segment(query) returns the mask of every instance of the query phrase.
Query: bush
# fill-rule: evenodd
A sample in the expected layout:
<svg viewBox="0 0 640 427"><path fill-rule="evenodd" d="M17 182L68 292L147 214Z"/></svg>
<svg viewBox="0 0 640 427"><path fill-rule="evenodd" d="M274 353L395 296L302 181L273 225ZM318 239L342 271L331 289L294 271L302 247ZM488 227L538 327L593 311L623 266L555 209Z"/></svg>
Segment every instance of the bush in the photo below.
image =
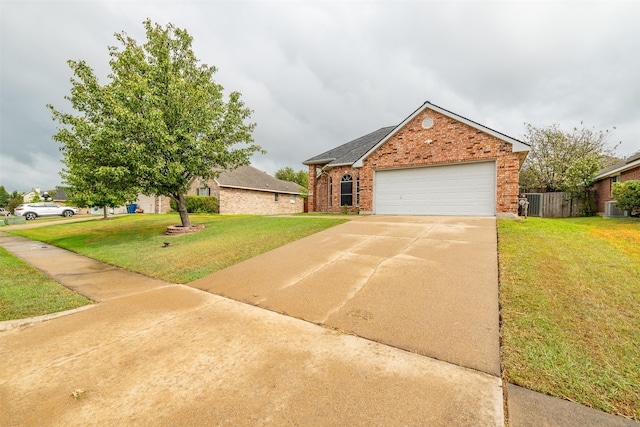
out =
<svg viewBox="0 0 640 427"><path fill-rule="evenodd" d="M621 183L614 183L613 190L613 197L616 201L616 204L619 209L631 211L635 208L640 208L640 180L632 180Z"/></svg>
<svg viewBox="0 0 640 427"><path fill-rule="evenodd" d="M219 213L219 202L216 197L200 196L185 196L186 207L188 213ZM177 211L178 207L176 201L171 198L170 203L172 210Z"/></svg>

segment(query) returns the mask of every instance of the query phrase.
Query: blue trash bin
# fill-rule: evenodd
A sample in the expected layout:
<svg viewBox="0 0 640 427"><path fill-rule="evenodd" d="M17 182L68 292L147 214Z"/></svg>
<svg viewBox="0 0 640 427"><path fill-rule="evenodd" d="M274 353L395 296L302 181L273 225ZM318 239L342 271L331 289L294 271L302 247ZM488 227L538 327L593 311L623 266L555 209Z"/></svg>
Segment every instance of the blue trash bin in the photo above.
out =
<svg viewBox="0 0 640 427"><path fill-rule="evenodd" d="M130 204L132 205L128 205L128 213L132 214L135 213L135 212L137 208L137 204Z"/></svg>

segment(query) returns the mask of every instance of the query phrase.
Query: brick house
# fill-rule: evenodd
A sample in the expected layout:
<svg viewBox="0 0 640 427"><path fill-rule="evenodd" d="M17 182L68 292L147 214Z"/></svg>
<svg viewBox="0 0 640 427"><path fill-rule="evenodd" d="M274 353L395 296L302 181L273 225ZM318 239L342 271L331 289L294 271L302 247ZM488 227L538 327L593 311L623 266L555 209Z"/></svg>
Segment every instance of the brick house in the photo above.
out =
<svg viewBox="0 0 640 427"><path fill-rule="evenodd" d="M286 214L303 212L304 208L303 188L295 183L278 179L251 166L241 166L233 170L222 172L217 178L206 181L198 178L192 181L190 189L186 194L190 195L213 196L218 197L221 214Z"/></svg>
<svg viewBox="0 0 640 427"><path fill-rule="evenodd" d="M614 200L612 196L613 183L618 182L623 182L631 180L640 180L640 150L625 159L609 167L603 169L598 172L595 178L596 182L594 186L596 192L597 210L598 214L604 214L606 211L605 207L606 203Z"/></svg>
<svg viewBox="0 0 640 427"><path fill-rule="evenodd" d="M296 183L280 180L251 166L241 166L233 170L224 171L215 179L204 180L200 178L193 179L186 195L215 196L219 202L219 214L286 214L303 212L304 206L303 188ZM136 203L141 210L146 213L166 213L171 211L169 198L164 196L148 196L140 194Z"/></svg>
<svg viewBox="0 0 640 427"><path fill-rule="evenodd" d="M430 103L426 102L397 126L385 127L302 162L309 167L309 185L308 208L310 212L340 212L345 204L350 211L379 214L494 216L498 214L517 214L519 171L530 149L527 144Z"/></svg>

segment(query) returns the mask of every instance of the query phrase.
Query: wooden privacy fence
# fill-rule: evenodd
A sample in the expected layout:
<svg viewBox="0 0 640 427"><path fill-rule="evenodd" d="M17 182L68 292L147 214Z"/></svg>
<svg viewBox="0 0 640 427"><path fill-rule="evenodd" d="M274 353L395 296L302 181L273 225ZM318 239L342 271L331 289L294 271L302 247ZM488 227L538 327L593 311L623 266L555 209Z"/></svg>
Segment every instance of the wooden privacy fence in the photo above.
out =
<svg viewBox="0 0 640 427"><path fill-rule="evenodd" d="M576 199L572 199L569 193L565 192L553 192L549 193L524 193L529 202L528 213L529 216L544 217L573 217L578 216L581 210L582 206Z"/></svg>

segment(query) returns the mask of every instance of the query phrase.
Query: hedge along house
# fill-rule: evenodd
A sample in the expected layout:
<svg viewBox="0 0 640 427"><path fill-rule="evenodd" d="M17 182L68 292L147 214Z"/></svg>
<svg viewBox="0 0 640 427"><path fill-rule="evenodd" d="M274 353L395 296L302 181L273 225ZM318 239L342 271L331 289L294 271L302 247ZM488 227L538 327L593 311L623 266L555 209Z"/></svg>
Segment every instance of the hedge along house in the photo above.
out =
<svg viewBox="0 0 640 427"><path fill-rule="evenodd" d="M193 179L187 195L214 196L219 200L219 214L287 214L303 212L304 208L303 188L297 184L289 181L280 180L251 166L241 166L233 170L222 171L217 178L205 181L200 178Z"/></svg>
<svg viewBox="0 0 640 427"><path fill-rule="evenodd" d="M340 212L346 204L349 211L359 210L364 213L412 215L445 215L490 216L505 214L517 214L519 171L530 149L527 144L430 103L426 102L397 126L385 127L302 162L309 167L309 185L308 208L310 212Z"/></svg>

